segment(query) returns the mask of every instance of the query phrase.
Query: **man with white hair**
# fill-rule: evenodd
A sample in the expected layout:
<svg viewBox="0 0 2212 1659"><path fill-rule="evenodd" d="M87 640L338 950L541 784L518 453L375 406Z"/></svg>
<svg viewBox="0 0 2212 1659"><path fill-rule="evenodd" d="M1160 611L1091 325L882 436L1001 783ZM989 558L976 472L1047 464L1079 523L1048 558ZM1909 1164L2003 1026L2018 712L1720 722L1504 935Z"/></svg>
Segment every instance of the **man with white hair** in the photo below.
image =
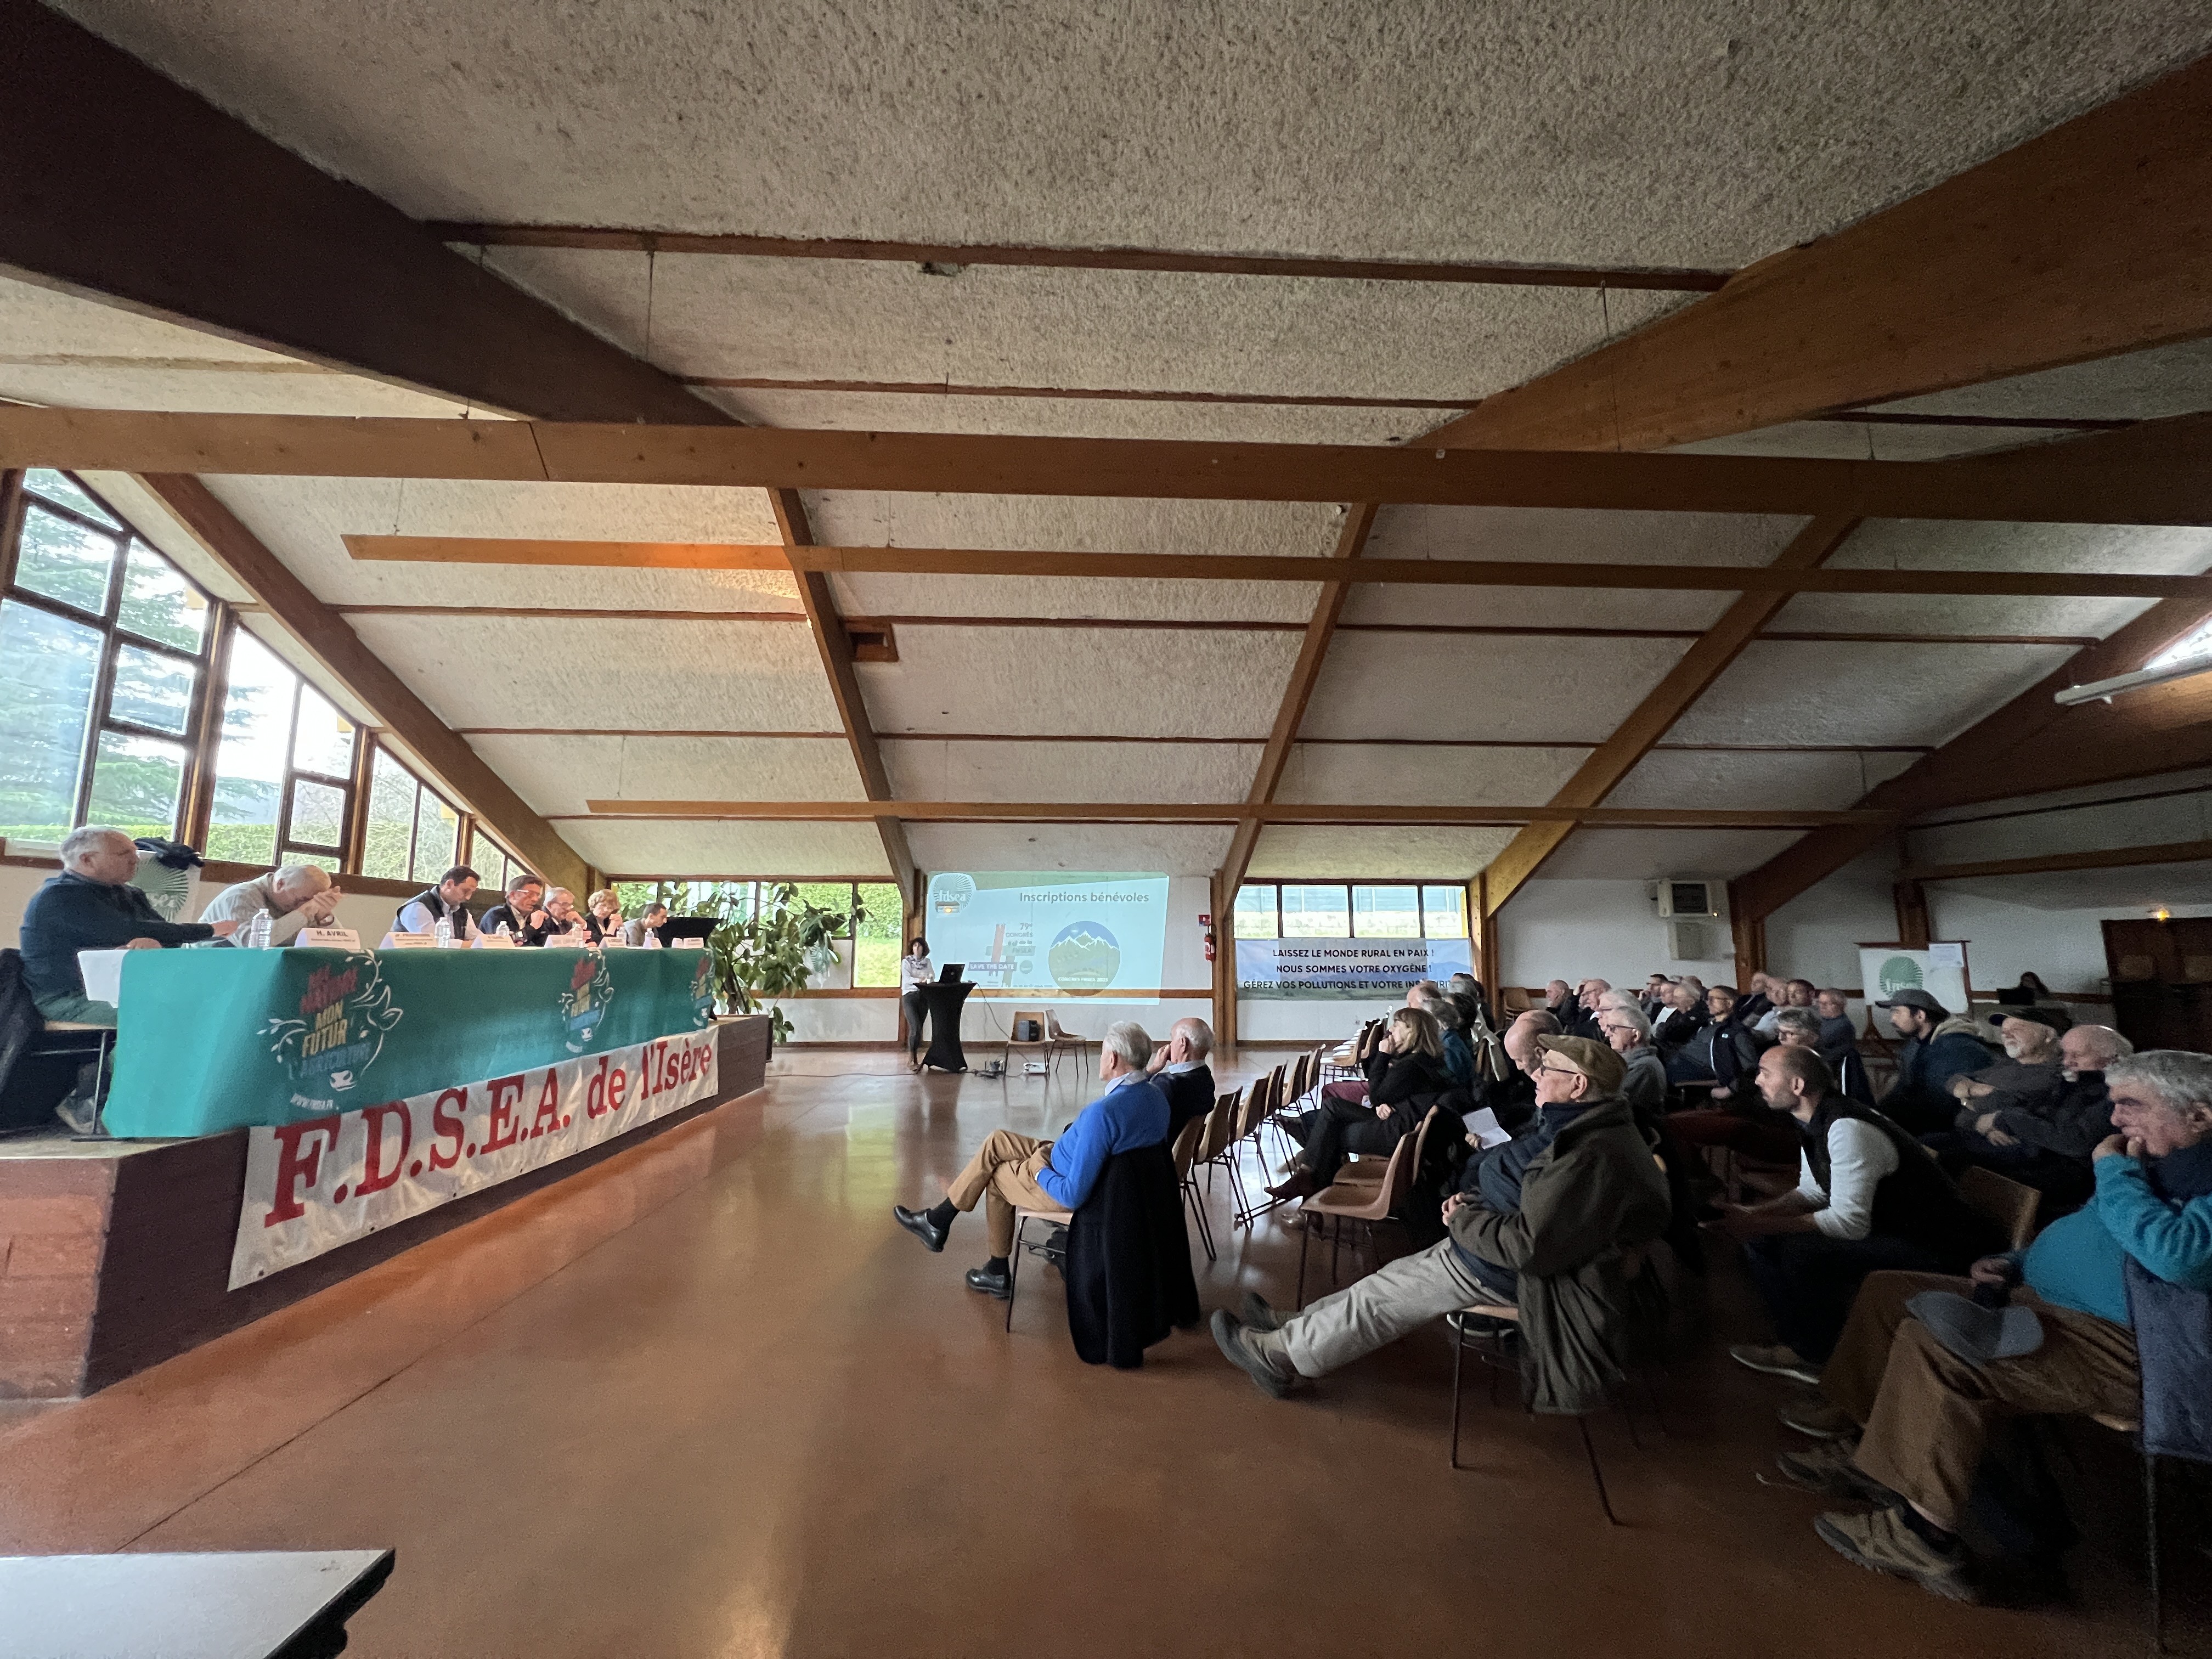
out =
<svg viewBox="0 0 2212 1659"><path fill-rule="evenodd" d="M40 1014L51 1020L112 1027L118 1019L114 1005L88 999L76 954L82 950L172 947L231 933L235 921L177 923L161 918L144 891L131 883L137 866L137 850L132 837L116 829L87 825L72 831L60 847L61 873L47 880L33 896L24 913L20 939L25 985Z"/></svg>
<svg viewBox="0 0 2212 1659"><path fill-rule="evenodd" d="M991 1255L983 1267L969 1270L964 1278L970 1289L1003 1300L1011 1295L1009 1258L1013 1243L1016 1208L1076 1211L1090 1195L1110 1156L1165 1141L1171 1116L1168 1099L1145 1074L1154 1045L1142 1028L1132 1021L1110 1024L1103 1041L1099 1075L1107 1086L1077 1117L1057 1141L1040 1141L1002 1129L994 1131L946 1189L945 1200L924 1211L894 1205L894 1219L934 1252L942 1252L954 1217L985 1202Z"/></svg>
<svg viewBox="0 0 2212 1659"><path fill-rule="evenodd" d="M1188 1016L1174 1023L1168 1043L1155 1050L1148 1070L1170 1104L1170 1140L1193 1118L1206 1115L1215 1104L1215 1084L1208 1062L1215 1039L1209 1024L1201 1018Z"/></svg>
<svg viewBox="0 0 2212 1659"><path fill-rule="evenodd" d="M2069 1206L2087 1198L2090 1186L2089 1161L2095 1147L2112 1130L2105 1072L2112 1063L2134 1054L2133 1045L2116 1030L2104 1025L2080 1025L2067 1029L2056 1043L2060 1079L2057 1091L2022 1099L1991 1092L1962 1103L1954 1129L1921 1137L1956 1175L1971 1164L1985 1167L2045 1192L2055 1206ZM2045 1029L2028 1020L2011 1019L2003 1027L2008 1037Z"/></svg>
<svg viewBox="0 0 2212 1659"><path fill-rule="evenodd" d="M251 922L257 912L266 910L271 918L270 943L272 946L290 945L304 927L330 926L342 892L325 869L310 864L292 864L222 890L201 914L202 922L229 921L243 926Z"/></svg>

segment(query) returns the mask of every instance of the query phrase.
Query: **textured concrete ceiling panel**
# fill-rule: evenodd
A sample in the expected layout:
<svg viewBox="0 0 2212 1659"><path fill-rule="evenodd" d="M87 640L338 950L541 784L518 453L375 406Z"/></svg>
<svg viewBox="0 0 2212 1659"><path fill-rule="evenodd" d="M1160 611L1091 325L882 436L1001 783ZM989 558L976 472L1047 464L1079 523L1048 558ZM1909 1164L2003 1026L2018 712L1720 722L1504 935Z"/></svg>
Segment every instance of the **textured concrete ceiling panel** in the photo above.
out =
<svg viewBox="0 0 2212 1659"><path fill-rule="evenodd" d="M1226 858L1233 830L1230 826L1157 824L945 823L909 823L906 835L918 867L927 872L1116 871L1162 872L1172 875L1210 875Z"/></svg>
<svg viewBox="0 0 2212 1659"><path fill-rule="evenodd" d="M418 216L812 234L1653 264L1738 264L1854 221L2212 46L2212 21L2194 1L1957 0L1942 9L1706 1L1472 6L1425 0L1381 11L1354 0L1227 13L1156 0L1085 9L733 8L452 6L428 0L309 9L271 0L67 0L63 9L309 157Z"/></svg>
<svg viewBox="0 0 2212 1659"><path fill-rule="evenodd" d="M1423 878L1462 883L1486 866L1514 838L1511 828L1460 826L1394 826L1387 827L1268 825L1258 836L1248 878L1257 880L1308 878Z"/></svg>
<svg viewBox="0 0 2212 1659"><path fill-rule="evenodd" d="M1160 619L1211 623L1267 622L1305 626L1321 592L1317 584L1124 580L1073 577L1014 578L865 574L830 575L841 615L860 617L1010 617L1137 621Z"/></svg>
<svg viewBox="0 0 2212 1659"><path fill-rule="evenodd" d="M665 611L799 611L795 580L787 570L672 570L405 563L356 561L341 539L347 533L774 544L780 540L763 490L744 489L227 476L209 479L210 487L319 598L334 604L441 605Z"/></svg>
<svg viewBox="0 0 2212 1659"><path fill-rule="evenodd" d="M1671 453L1761 456L1855 460L1925 460L2012 448L2047 440L2077 436L2075 429L2061 428L2036 428L1907 426L1863 422L1801 421L1674 447Z"/></svg>
<svg viewBox="0 0 2212 1659"><path fill-rule="evenodd" d="M1919 757L1916 754L1881 751L1829 752L1733 751L1660 750L1649 753L1604 800L1607 807L1840 810L1855 805L1871 787L1905 769Z"/></svg>
<svg viewBox="0 0 2212 1659"><path fill-rule="evenodd" d="M827 544L1326 557L1335 546L1344 520L1343 508L1328 504L837 491L805 493L817 540Z"/></svg>
<svg viewBox="0 0 2212 1659"><path fill-rule="evenodd" d="M839 730L839 719L809 629L785 623L631 619L600 621L584 629L573 623L515 617L500 619L495 630L459 625L441 617L370 615L352 618L362 639L449 725L461 727L700 729L823 732Z"/></svg>
<svg viewBox="0 0 2212 1659"><path fill-rule="evenodd" d="M1923 826L1907 833L1909 860L1918 865L1942 865L2212 840L2212 793L2153 795L2076 808Z"/></svg>
<svg viewBox="0 0 2212 1659"><path fill-rule="evenodd" d="M2145 419L2212 410L2212 341L2201 340L2137 352L1878 406L1887 410L1923 413L1983 415L2015 418Z"/></svg>
<svg viewBox="0 0 2212 1659"><path fill-rule="evenodd" d="M1929 884L1931 896L1954 894L2039 910L2101 910L2116 918L2124 915L2147 916L2161 907L2185 915L2212 915L2212 863L2197 862L1966 879Z"/></svg>
<svg viewBox="0 0 2212 1659"><path fill-rule="evenodd" d="M1676 725L1668 740L1686 743L1942 744L2051 672L2072 653L2064 647L1754 641Z"/></svg>
<svg viewBox="0 0 2212 1659"><path fill-rule="evenodd" d="M1449 410L1408 410L1170 401L715 388L707 393L709 400L749 422L787 428L938 432L1214 441L1380 445L1413 437L1452 416Z"/></svg>
<svg viewBox="0 0 2212 1659"><path fill-rule="evenodd" d="M1684 640L1632 638L1575 642L1549 636L1462 636L1413 634L1340 633L1331 643L1301 733L1314 738L1417 738L1499 740L1534 744L1596 743L1607 738L1688 647Z"/></svg>
<svg viewBox="0 0 2212 1659"><path fill-rule="evenodd" d="M949 277L907 264L493 247L486 263L516 283L586 320L629 350L684 376L787 378L1475 399L1526 380L1692 296L1578 288L1391 283L972 265ZM1400 436L1421 431L1418 411L1400 414Z"/></svg>
<svg viewBox="0 0 2212 1659"><path fill-rule="evenodd" d="M891 874L878 832L872 823L749 823L641 821L603 819L563 821L556 825L565 841L592 865L610 875L686 878L887 878Z"/></svg>
<svg viewBox="0 0 2212 1659"><path fill-rule="evenodd" d="M1246 799L1259 758L1261 744L1065 743L896 739L882 745L895 799L908 800L963 801L1236 802Z"/></svg>
<svg viewBox="0 0 2212 1659"><path fill-rule="evenodd" d="M1589 753L1586 747L1516 747L1439 748L1302 743L1295 745L1275 797L1279 801L1298 804L1440 805L1540 804L1547 801Z"/></svg>
<svg viewBox="0 0 2212 1659"><path fill-rule="evenodd" d="M563 736L480 735L469 742L533 809L543 813L583 813L591 799L710 800L831 800L866 799L866 792L845 738L760 738Z"/></svg>
<svg viewBox="0 0 2212 1659"><path fill-rule="evenodd" d="M1193 736L1264 739L1273 723L1301 640L1296 634L1244 632L1208 637L1184 631L1064 629L1042 630L930 627L901 631L897 665L861 663L857 668L873 723L882 732L994 732L1048 737L1060 733L1147 737Z"/></svg>
<svg viewBox="0 0 2212 1659"><path fill-rule="evenodd" d="M1577 829L1542 867L1540 878L1655 880L1670 878L1733 879L1784 851L1799 838L1796 831L1607 829Z"/></svg>
<svg viewBox="0 0 2212 1659"><path fill-rule="evenodd" d="M1939 635L2035 635L2102 638L2149 608L2154 601L2131 599L2049 599L1954 596L1805 594L1788 600L1769 627L1773 630Z"/></svg>

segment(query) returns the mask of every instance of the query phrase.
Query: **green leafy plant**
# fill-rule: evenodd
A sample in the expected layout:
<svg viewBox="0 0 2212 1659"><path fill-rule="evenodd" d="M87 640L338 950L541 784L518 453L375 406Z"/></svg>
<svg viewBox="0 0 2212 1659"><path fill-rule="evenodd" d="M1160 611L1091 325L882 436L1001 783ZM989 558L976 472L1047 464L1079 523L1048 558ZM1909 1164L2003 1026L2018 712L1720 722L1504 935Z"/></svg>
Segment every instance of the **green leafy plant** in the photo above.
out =
<svg viewBox="0 0 2212 1659"><path fill-rule="evenodd" d="M775 1000L805 989L811 975L834 961L835 940L851 936L866 917L866 908L829 908L810 900L793 884L760 884L756 910L752 883L715 884L693 894L694 912L720 921L707 943L714 963L714 984L718 1000L733 1012L751 1013L766 1003L775 1042L787 1041L793 1028Z"/></svg>

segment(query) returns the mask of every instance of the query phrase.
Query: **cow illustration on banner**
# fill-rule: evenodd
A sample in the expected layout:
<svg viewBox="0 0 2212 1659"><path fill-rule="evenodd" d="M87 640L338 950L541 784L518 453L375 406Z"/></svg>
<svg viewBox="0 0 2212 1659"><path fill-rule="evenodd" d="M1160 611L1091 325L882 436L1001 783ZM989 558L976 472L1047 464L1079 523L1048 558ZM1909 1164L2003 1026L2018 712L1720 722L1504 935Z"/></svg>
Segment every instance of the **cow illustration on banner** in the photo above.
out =
<svg viewBox="0 0 2212 1659"><path fill-rule="evenodd" d="M285 1066L295 1085L291 1104L301 1110L328 1109L353 1090L382 1050L386 1035L399 1023L404 1012L395 1005L374 955L349 955L336 965L315 968L298 1003L297 1018L275 1017L266 1022L260 1033L270 1041L270 1051Z"/></svg>

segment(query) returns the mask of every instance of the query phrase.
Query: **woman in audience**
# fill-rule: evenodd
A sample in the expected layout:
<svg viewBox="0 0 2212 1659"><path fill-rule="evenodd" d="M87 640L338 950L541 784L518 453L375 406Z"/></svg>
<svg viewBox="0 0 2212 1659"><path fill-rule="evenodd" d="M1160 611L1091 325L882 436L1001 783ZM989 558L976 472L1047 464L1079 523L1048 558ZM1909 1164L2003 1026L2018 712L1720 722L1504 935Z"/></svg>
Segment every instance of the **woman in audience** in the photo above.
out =
<svg viewBox="0 0 2212 1659"><path fill-rule="evenodd" d="M600 943L610 934L618 934L623 925L620 900L612 889L601 889L590 896L585 917L586 927L593 943Z"/></svg>
<svg viewBox="0 0 2212 1659"><path fill-rule="evenodd" d="M1328 1186L1349 1153L1386 1154L1424 1118L1431 1105L1454 1086L1444 1065L1441 1028L1433 1016L1419 1007L1401 1007L1393 1013L1388 1028L1367 1064L1368 1084L1364 1102L1355 1103L1325 1091L1319 1109L1289 1121L1288 1127L1305 1148L1282 1182L1267 1190L1279 1200L1304 1197Z"/></svg>

